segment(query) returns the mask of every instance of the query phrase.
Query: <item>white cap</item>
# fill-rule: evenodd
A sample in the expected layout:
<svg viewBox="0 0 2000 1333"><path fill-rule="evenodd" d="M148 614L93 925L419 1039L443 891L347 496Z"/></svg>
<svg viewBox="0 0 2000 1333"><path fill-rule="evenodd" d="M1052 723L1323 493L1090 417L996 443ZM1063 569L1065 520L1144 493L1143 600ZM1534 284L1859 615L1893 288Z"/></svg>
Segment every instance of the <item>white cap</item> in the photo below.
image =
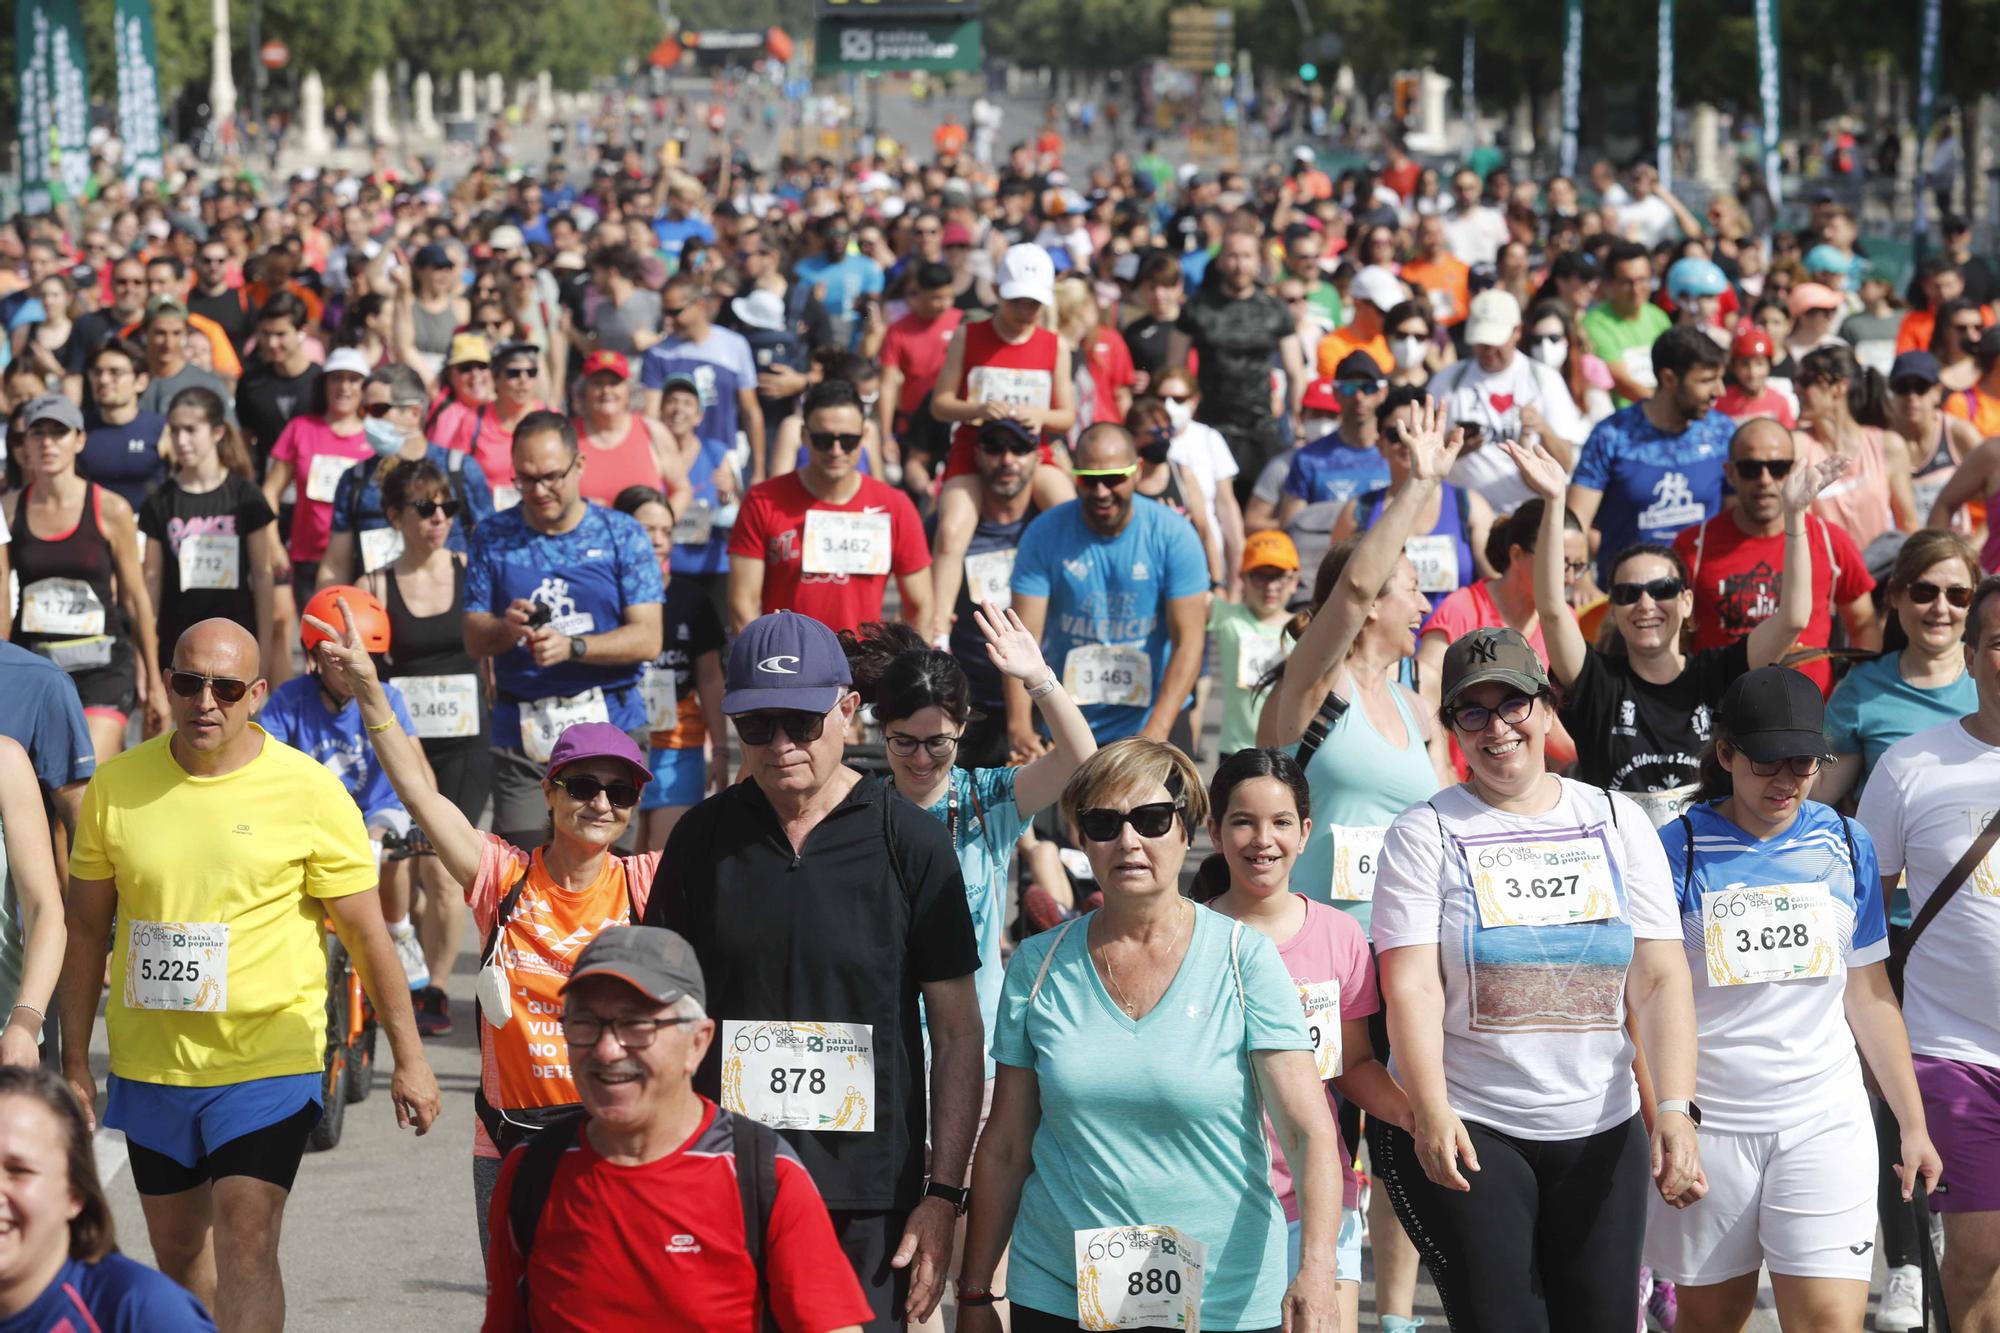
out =
<svg viewBox="0 0 2000 1333"><path fill-rule="evenodd" d="M322 368L324 374L347 372L366 378L373 371L366 357L359 349L351 347L341 347L329 354Z"/></svg>
<svg viewBox="0 0 2000 1333"><path fill-rule="evenodd" d="M1407 299L1403 283L1386 268L1378 265L1370 265L1358 271L1350 284L1349 294L1350 300L1370 302L1384 313Z"/></svg>
<svg viewBox="0 0 2000 1333"><path fill-rule="evenodd" d="M782 330L785 325L784 301L772 290L758 288L744 296L731 300L731 309L739 320L747 326L767 331Z"/></svg>
<svg viewBox="0 0 2000 1333"><path fill-rule="evenodd" d="M1504 344L1522 324L1522 312L1518 300L1505 289L1493 288L1482 292L1471 301L1466 327L1467 344L1477 346L1498 346Z"/></svg>
<svg viewBox="0 0 2000 1333"><path fill-rule="evenodd" d="M494 252L519 250L525 248L526 243L524 235L519 227L509 224L503 224L492 229L488 236L488 245Z"/></svg>
<svg viewBox="0 0 2000 1333"><path fill-rule="evenodd" d="M1033 243L1016 243L1004 252L996 273L997 294L1003 300L1029 298L1047 306L1054 304L1054 263L1045 250Z"/></svg>

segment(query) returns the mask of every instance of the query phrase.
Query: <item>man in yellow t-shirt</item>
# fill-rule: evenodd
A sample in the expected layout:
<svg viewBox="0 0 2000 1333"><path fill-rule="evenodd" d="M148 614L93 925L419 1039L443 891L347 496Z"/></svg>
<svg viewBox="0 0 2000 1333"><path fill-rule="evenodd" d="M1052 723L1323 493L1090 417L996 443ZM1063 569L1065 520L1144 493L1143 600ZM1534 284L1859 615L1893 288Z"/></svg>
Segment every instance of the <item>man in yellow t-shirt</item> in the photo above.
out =
<svg viewBox="0 0 2000 1333"><path fill-rule="evenodd" d="M374 855L358 809L333 773L308 756L272 739L249 719L266 695L254 637L233 622L212 618L183 633L164 681L175 729L102 764L84 794L70 866L67 950L59 994L66 1078L95 1121L99 1102L88 1055L107 948L112 959L106 1017L111 1073L101 1119L124 1133L157 1262L212 1309L223 1331L282 1328L285 1302L277 1255L281 1217L319 1107L327 1034L325 917L330 915L376 1008L396 1061L390 1090L399 1122L425 1133L439 1111L439 1091L421 1047L404 978L380 908Z"/></svg>

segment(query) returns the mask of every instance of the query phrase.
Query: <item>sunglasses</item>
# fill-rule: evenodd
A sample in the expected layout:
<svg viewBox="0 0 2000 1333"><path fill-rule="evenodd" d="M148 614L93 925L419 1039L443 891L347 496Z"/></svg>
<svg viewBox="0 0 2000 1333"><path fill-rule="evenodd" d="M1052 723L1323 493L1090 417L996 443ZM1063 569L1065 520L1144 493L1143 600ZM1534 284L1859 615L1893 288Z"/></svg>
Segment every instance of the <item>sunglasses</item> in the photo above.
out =
<svg viewBox="0 0 2000 1333"><path fill-rule="evenodd" d="M1133 478L1137 470L1137 464L1125 468L1090 471L1078 471L1073 474L1073 479L1079 487L1114 489Z"/></svg>
<svg viewBox="0 0 2000 1333"><path fill-rule="evenodd" d="M1742 459L1732 461L1731 466L1739 478L1747 482L1754 481L1767 474L1773 479L1784 479L1794 467L1794 460L1770 460Z"/></svg>
<svg viewBox="0 0 2000 1333"><path fill-rule="evenodd" d="M1177 403L1182 404L1189 402L1192 396L1191 394L1161 394L1160 397L1163 402Z"/></svg>
<svg viewBox="0 0 2000 1333"><path fill-rule="evenodd" d="M1036 441L1021 439L1017 437L1005 438L988 438L980 439L978 447L981 453L997 457L1003 455L1027 456L1036 453L1039 447Z"/></svg>
<svg viewBox="0 0 2000 1333"><path fill-rule="evenodd" d="M1976 322L1971 323L1955 323L1951 325L1952 330L1963 338L1967 337L1976 339L1984 333L1984 326Z"/></svg>
<svg viewBox="0 0 2000 1333"><path fill-rule="evenodd" d="M242 701L251 683L242 679L207 676L175 669L169 672L169 684L174 693L185 699L198 699L205 687L210 689L219 704L231 705Z"/></svg>
<svg viewBox="0 0 2000 1333"><path fill-rule="evenodd" d="M410 503L409 508L420 517L427 520L440 513L448 519L455 518L461 507L457 500L443 500L425 499Z"/></svg>
<svg viewBox="0 0 2000 1333"><path fill-rule="evenodd" d="M564 790L573 800L587 805L601 793L605 795L610 805L618 809L629 809L637 804L641 790L639 786L627 781L602 782L588 775L554 779L552 784Z"/></svg>
<svg viewBox="0 0 2000 1333"><path fill-rule="evenodd" d="M535 378L538 372L534 367L514 367L500 373L500 378L508 380L526 380Z"/></svg>
<svg viewBox="0 0 2000 1333"><path fill-rule="evenodd" d="M901 757L912 757L920 746L934 759L947 758L956 748L960 737L944 733L922 738L902 733L888 733L885 737L886 748L892 753Z"/></svg>
<svg viewBox="0 0 2000 1333"><path fill-rule="evenodd" d="M1386 385L1386 381L1378 379L1365 381L1353 380L1340 382L1335 388L1341 397L1352 398L1380 391Z"/></svg>
<svg viewBox="0 0 2000 1333"><path fill-rule="evenodd" d="M668 319L678 319L688 307L691 303L673 307L662 306L662 315Z"/></svg>
<svg viewBox="0 0 2000 1333"><path fill-rule="evenodd" d="M833 452L853 452L860 448L863 438L862 433L809 432L808 438L813 448Z"/></svg>
<svg viewBox="0 0 2000 1333"><path fill-rule="evenodd" d="M1174 826L1176 814L1185 806L1184 798L1171 801L1143 804L1124 812L1102 808L1093 808L1078 812L1077 823L1082 836L1091 842L1106 843L1115 841L1128 823L1141 838L1159 838L1168 834Z"/></svg>
<svg viewBox="0 0 2000 1333"><path fill-rule="evenodd" d="M733 720L739 738L747 745L760 746L771 744L780 728L795 744L806 745L822 737L827 715L788 709L738 714Z"/></svg>
<svg viewBox="0 0 2000 1333"><path fill-rule="evenodd" d="M1749 760L1751 771L1758 777L1772 777L1777 775L1781 769L1789 769L1792 776L1799 778L1811 777L1819 771L1823 763L1822 756L1792 756L1780 761L1763 761ZM1744 754L1739 748L1729 747L1732 754Z"/></svg>
<svg viewBox="0 0 2000 1333"><path fill-rule="evenodd" d="M388 414L396 409L396 405L392 403L384 403L379 402L366 404L363 410L367 416L378 419L385 418Z"/></svg>
<svg viewBox="0 0 2000 1333"><path fill-rule="evenodd" d="M1686 590L1686 584L1678 576L1670 576L1641 583L1614 583L1610 593L1610 599L1615 605L1628 606L1638 603L1642 595L1650 597L1655 603L1664 603L1680 596Z"/></svg>
<svg viewBox="0 0 2000 1333"><path fill-rule="evenodd" d="M1974 594L1974 588L1964 585L1957 585L1942 587L1926 581L1918 581L1908 585L1907 594L1914 604L1929 606L1942 594L1950 606L1963 610L1971 604Z"/></svg>
<svg viewBox="0 0 2000 1333"><path fill-rule="evenodd" d="M1893 393L1899 396L1912 396L1924 394L1932 387L1934 382L1915 378L1905 378L1893 382L1890 387Z"/></svg>
<svg viewBox="0 0 2000 1333"><path fill-rule="evenodd" d="M1564 565L1564 573L1571 578L1579 578L1586 574L1591 568L1591 562L1587 560L1571 561L1565 560Z"/></svg>
<svg viewBox="0 0 2000 1333"><path fill-rule="evenodd" d="M1532 710L1535 697L1515 695L1503 700L1494 708L1477 705L1467 705L1445 709L1446 718L1455 729L1470 734L1482 733L1496 715L1506 725L1515 726L1526 720Z"/></svg>

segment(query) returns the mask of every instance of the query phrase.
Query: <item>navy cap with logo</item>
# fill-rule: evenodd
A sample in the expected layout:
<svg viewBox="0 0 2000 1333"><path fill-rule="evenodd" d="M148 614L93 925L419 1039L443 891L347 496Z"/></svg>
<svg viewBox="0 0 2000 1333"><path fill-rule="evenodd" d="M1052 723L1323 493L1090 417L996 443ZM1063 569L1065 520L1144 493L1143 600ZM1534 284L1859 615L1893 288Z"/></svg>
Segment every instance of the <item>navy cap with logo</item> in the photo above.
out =
<svg viewBox="0 0 2000 1333"><path fill-rule="evenodd" d="M757 710L780 709L825 713L831 710L851 687L852 678L847 659L835 632L817 620L791 611L778 611L753 620L731 645L725 676L724 714L732 716Z"/></svg>
<svg viewBox="0 0 2000 1333"><path fill-rule="evenodd" d="M1479 684L1498 681L1531 696L1547 692L1550 683L1544 665L1527 640L1516 629L1487 627L1476 629L1454 641L1446 651L1441 671L1441 703L1449 707L1464 690Z"/></svg>
<svg viewBox="0 0 2000 1333"><path fill-rule="evenodd" d="M996 439L1004 443L1019 441L1032 443L1038 439L1037 429L1028 423L1012 417L1001 417L986 422L978 428L976 438L982 443L989 438Z"/></svg>
<svg viewBox="0 0 2000 1333"><path fill-rule="evenodd" d="M663 1007L688 997L705 1007L705 984L699 961L690 943L676 932L655 926L608 926L583 947L562 990L566 991L588 977L599 976L620 980Z"/></svg>
<svg viewBox="0 0 2000 1333"><path fill-rule="evenodd" d="M1773 664L1738 677L1726 688L1716 717L1730 744L1756 762L1771 763L1797 757L1827 755L1829 748L1824 732L1824 700L1816 681L1794 669Z"/></svg>
<svg viewBox="0 0 2000 1333"><path fill-rule="evenodd" d="M1917 380L1929 385L1940 383L1941 370L1935 355L1924 349L1914 349L1899 354L1893 362L1887 379L1892 386L1899 382Z"/></svg>

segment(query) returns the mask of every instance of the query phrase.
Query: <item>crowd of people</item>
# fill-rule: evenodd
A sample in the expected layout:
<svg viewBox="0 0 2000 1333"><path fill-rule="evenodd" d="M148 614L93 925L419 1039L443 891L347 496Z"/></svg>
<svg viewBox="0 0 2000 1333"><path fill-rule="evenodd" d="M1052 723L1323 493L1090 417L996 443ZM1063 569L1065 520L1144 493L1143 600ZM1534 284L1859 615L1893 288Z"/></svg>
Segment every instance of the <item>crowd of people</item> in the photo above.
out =
<svg viewBox="0 0 2000 1333"><path fill-rule="evenodd" d="M450 180L432 163L101 190L0 230L5 486L0 493L0 810L7 894L0 918L0 1137L16 1245L0 1248L0 1328L282 1328L281 1222L326 1101L330 936L350 960L392 1055L394 1116L422 1135L446 1107L425 1050L469 1021L479 1046L466 1240L484 1259L486 1329L1418 1329L1423 1271L1452 1330L1736 1333L1768 1283L1787 1331L2000 1327L2000 528L2000 288L1956 217L1901 293L1832 198L1777 220L1765 199L1716 195L1697 217L1644 164L1575 181L1385 158L1329 177L1311 146L1251 171L1175 164L1159 144L1070 171L1054 126L1005 153L941 133L929 158L884 142L853 162L608 147L582 170L521 169L484 147ZM119 1255L88 1143L97 1124L123 1130L158 1274ZM477 1006L447 994L471 914ZM101 1013L111 1075L100 1089L89 1054Z"/></svg>

